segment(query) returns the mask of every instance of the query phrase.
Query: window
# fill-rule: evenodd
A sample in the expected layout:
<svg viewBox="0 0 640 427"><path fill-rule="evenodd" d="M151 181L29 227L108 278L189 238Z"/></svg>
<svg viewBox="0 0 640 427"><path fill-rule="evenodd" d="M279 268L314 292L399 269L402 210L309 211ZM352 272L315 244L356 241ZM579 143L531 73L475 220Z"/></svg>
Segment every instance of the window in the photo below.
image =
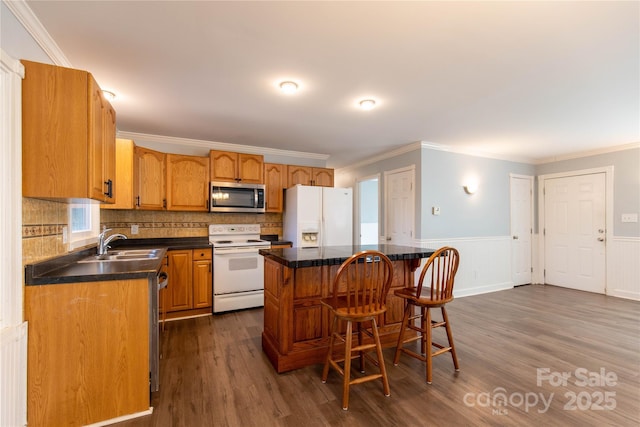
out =
<svg viewBox="0 0 640 427"><path fill-rule="evenodd" d="M99 204L95 203L77 203L75 204L70 204L68 213L70 234L69 241L70 250L83 246L95 243L99 233L100 219L100 211Z"/></svg>

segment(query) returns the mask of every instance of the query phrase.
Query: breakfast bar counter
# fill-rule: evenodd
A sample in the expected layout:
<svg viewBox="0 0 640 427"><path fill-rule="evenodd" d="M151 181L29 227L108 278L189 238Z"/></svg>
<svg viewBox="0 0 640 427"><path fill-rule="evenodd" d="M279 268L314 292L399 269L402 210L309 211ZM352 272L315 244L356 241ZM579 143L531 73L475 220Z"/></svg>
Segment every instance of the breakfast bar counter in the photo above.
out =
<svg viewBox="0 0 640 427"><path fill-rule="evenodd" d="M428 258L435 251L431 249L382 244L375 245L331 246L312 248L265 249L260 251L264 258L264 329L262 335L262 348L278 373L284 372L310 365L324 362L329 342L330 324L330 311L320 303L321 299L331 295L333 281L340 265L353 254L365 250L378 250L390 258L394 269L393 280L387 300L387 312L377 320L383 346L395 346L404 309L403 300L393 295L394 288L413 286L414 273L423 258Z"/></svg>

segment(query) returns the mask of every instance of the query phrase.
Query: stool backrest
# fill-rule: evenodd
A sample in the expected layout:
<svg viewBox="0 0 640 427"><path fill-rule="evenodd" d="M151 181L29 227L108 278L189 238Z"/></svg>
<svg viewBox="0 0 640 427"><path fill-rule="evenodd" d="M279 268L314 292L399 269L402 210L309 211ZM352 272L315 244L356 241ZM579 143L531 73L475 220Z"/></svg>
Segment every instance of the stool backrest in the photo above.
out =
<svg viewBox="0 0 640 427"><path fill-rule="evenodd" d="M363 314L377 312L385 308L386 298L390 288L393 277L393 266L388 257L379 251L367 250L355 254L343 262L338 271L334 280L333 295L334 306L338 305L338 297L342 302L341 307L351 314Z"/></svg>
<svg viewBox="0 0 640 427"><path fill-rule="evenodd" d="M453 298L454 279L459 265L459 253L455 248L449 247L442 247L432 254L424 266L420 276L416 295L419 297L423 294L423 286L430 287L430 297L433 302L441 302L445 303Z"/></svg>

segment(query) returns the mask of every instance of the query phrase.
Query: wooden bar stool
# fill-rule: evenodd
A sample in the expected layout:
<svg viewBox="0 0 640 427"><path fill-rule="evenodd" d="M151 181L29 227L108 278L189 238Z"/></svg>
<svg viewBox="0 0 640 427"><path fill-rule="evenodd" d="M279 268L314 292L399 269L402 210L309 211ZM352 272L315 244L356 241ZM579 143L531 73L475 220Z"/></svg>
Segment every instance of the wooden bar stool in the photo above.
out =
<svg viewBox="0 0 640 427"><path fill-rule="evenodd" d="M393 277L393 266L388 257L380 252L371 250L366 250L353 255L340 266L334 280L332 296L321 301L333 314L333 323L327 355L322 375L322 383L326 382L330 366L343 376L343 396L342 405L344 410L348 409L350 385L381 379L385 396L389 396L390 392L377 325L376 318L386 311L386 299ZM365 374L365 358L379 367L379 373L362 376L351 379L351 358L360 358L361 373ZM344 357L335 360L333 353L335 338L345 343ZM346 321L346 332L344 336L339 333L338 320ZM353 323L357 324L357 345L353 347ZM377 361L366 353L375 349L377 356ZM371 322L371 331L364 327L362 322ZM364 341L363 334L368 335L373 341Z"/></svg>
<svg viewBox="0 0 640 427"><path fill-rule="evenodd" d="M432 357L449 352L451 353L455 370L460 371L451 330L445 306L449 302L453 300L453 289L455 276L459 263L459 252L453 247L444 247L437 250L427 261L421 273L417 287L398 289L393 294L405 300L405 309L393 364L398 366L401 351L426 363L426 382L431 385L432 379ZM448 343L448 347L432 341L432 328L445 327ZM404 345L421 339L421 354L403 346ZM430 308L440 308L443 320L439 322L432 319ZM415 315L415 307L420 307L420 314ZM418 334L407 334L407 330L420 332ZM420 319L420 326L414 325L415 319Z"/></svg>

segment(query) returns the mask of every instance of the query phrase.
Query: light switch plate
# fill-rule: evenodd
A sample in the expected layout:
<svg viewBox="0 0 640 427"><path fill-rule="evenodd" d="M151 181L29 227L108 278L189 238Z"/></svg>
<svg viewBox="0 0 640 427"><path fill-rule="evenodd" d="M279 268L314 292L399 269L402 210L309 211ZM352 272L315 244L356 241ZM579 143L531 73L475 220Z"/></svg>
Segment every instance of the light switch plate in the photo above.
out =
<svg viewBox="0 0 640 427"><path fill-rule="evenodd" d="M434 207L436 206L432 207L432 214L435 215L440 215L440 207Z"/></svg>
<svg viewBox="0 0 640 427"><path fill-rule="evenodd" d="M637 223L638 221L638 214L636 213L623 213L622 216L621 221L624 223Z"/></svg>

